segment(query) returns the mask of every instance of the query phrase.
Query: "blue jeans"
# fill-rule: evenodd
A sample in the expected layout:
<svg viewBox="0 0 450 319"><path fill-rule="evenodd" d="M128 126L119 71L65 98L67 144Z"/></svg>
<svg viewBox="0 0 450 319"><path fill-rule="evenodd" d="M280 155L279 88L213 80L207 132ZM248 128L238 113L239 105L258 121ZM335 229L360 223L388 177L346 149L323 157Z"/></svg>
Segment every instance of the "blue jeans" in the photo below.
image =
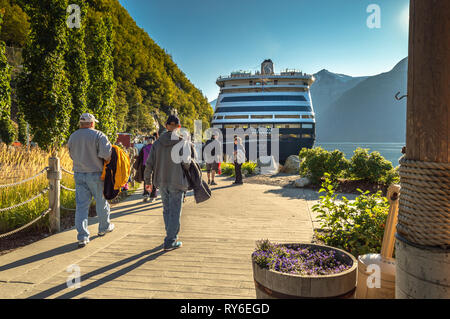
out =
<svg viewBox="0 0 450 319"><path fill-rule="evenodd" d="M88 213L92 197L94 197L96 204L96 212L99 219L99 232L105 231L109 228L110 222L110 206L103 194L104 183L101 179L101 173L79 173L75 172L74 177L76 185L76 202L75 225L78 232L77 240L89 239L88 222Z"/></svg>
<svg viewBox="0 0 450 319"><path fill-rule="evenodd" d="M161 187L160 192L163 205L163 216L165 225L166 235L164 242L164 247L170 247L177 241L180 228L180 222L182 207L184 192L180 190L169 187Z"/></svg>

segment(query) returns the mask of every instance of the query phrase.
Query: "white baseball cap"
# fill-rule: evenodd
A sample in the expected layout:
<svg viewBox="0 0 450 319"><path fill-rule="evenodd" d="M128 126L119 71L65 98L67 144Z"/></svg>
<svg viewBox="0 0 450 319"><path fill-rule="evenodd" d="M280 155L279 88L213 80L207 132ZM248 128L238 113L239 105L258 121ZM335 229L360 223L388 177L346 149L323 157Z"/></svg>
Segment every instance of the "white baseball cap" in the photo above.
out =
<svg viewBox="0 0 450 319"><path fill-rule="evenodd" d="M88 113L84 113L80 116L80 120L78 121L85 123L89 123L94 122L98 123L99 122L92 114Z"/></svg>

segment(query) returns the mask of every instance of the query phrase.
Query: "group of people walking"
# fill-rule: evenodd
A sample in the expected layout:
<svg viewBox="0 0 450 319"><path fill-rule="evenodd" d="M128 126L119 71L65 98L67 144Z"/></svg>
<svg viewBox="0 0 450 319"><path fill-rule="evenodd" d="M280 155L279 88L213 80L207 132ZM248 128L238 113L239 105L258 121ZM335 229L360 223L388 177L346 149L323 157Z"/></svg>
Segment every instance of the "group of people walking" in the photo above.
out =
<svg viewBox="0 0 450 319"><path fill-rule="evenodd" d="M140 151L136 159L134 167L136 169L135 180L139 182L144 182L144 202L155 201L159 189L163 206L163 216L166 233L163 246L165 251L176 249L182 246L182 242L177 239L180 229L180 221L183 203L190 184L186 175L190 164L195 159L195 154L191 154L189 159L181 164L173 159L173 147L184 140L179 134L180 120L176 115L170 115L165 124L166 131L160 135L156 133L146 139L146 144ZM68 142L69 153L73 161L73 168L76 187L76 203L75 224L77 231L78 247L84 247L89 243L88 216L89 207L93 196L96 203L96 210L99 220L98 235L103 236L114 230L115 226L110 220L110 206L103 193L104 182L101 178L105 163L111 160L112 146L106 135L96 129L94 124L98 122L92 114L86 113L81 115L79 123L80 128L71 135ZM205 145L205 156L208 185L217 185L215 178L222 160L222 145L218 140L218 136L213 134L211 138ZM242 184L241 166L245 159L245 149L240 138L235 135L234 140L235 185Z"/></svg>

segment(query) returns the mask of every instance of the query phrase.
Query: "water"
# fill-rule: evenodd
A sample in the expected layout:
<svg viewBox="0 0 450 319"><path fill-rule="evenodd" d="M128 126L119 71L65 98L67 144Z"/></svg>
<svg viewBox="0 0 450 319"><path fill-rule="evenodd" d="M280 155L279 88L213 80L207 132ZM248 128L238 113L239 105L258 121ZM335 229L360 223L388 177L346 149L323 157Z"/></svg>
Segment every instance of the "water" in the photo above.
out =
<svg viewBox="0 0 450 319"><path fill-rule="evenodd" d="M358 143L345 142L341 143L315 143L315 147L321 147L326 150L331 151L338 150L342 151L347 159L350 159L353 155L354 150L358 148L364 148L369 149L369 152L378 151L384 158L392 163L394 167L399 166L398 160L402 155L401 151L403 146L405 146L405 143Z"/></svg>

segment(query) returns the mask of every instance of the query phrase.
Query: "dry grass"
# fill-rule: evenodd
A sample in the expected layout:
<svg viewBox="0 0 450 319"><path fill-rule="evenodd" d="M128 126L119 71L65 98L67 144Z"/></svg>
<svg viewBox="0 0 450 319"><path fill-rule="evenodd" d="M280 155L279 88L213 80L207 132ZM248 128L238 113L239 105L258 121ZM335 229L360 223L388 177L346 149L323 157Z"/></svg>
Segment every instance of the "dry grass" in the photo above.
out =
<svg viewBox="0 0 450 319"><path fill-rule="evenodd" d="M43 151L38 148L32 148L28 151L26 147L9 147L4 144L0 144L0 185L9 184L23 180L34 175L43 169L48 166L48 160L52 153ZM0 212L0 234L15 229L32 220L48 208L48 197L47 193L34 201L21 207L5 212ZM48 181L45 173L37 178L33 180L20 185L0 189L0 208L9 207L22 202L36 195L48 186ZM70 208L74 207L75 199L75 194L65 190L61 190L61 205ZM61 166L70 171L72 167L72 161L66 148L62 148L58 153L61 162ZM75 187L73 176L63 173L63 178L61 182L64 186L71 188ZM31 229L43 229L48 228L48 219L47 218L35 224Z"/></svg>

